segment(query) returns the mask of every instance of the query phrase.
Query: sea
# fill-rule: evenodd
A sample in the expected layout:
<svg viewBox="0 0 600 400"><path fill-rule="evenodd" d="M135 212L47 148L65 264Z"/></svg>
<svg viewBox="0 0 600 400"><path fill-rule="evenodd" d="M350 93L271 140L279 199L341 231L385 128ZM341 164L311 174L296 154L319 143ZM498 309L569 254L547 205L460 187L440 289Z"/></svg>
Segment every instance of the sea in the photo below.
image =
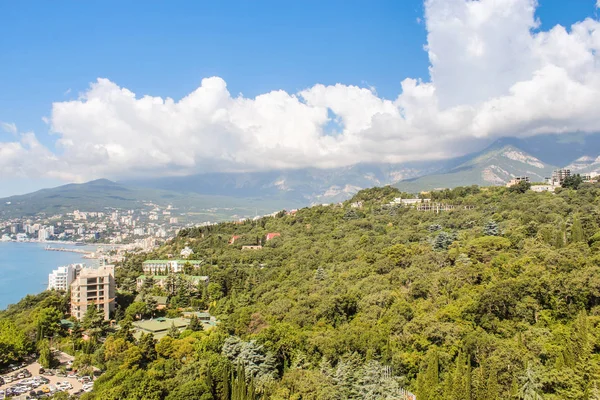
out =
<svg viewBox="0 0 600 400"><path fill-rule="evenodd" d="M11 242L0 242L0 310L4 309L9 305L17 302L28 294L37 294L47 289L48 281L48 275L59 266L76 263L83 263L87 266L97 266L98 262L94 259L84 259L80 253L52 251L46 251L45 247L75 248L85 250L94 251L96 247L86 246L78 246L59 243Z"/></svg>

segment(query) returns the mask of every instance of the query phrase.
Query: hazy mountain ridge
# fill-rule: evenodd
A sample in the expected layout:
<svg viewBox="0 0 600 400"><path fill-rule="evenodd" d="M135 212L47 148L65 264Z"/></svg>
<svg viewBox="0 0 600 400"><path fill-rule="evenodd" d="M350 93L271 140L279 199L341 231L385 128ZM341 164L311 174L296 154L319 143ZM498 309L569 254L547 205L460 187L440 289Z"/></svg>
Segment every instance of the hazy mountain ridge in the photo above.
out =
<svg viewBox="0 0 600 400"><path fill-rule="evenodd" d="M393 185L404 191L411 192L468 185L503 185L515 176L529 176L532 181L543 181L555 168L566 167L577 173L600 172L600 135L575 135L545 135L527 139L502 138L479 152L441 161L426 161L397 164L358 164L346 167L327 169L308 168L304 169L235 173L209 173L178 177L168 177L114 182L103 179L81 184L70 184L0 200L0 215L27 215L43 212L53 214L79 209L91 211L106 208L137 208L148 202L160 205L171 204L184 210L195 210L209 208L231 208L221 218L270 212L283 208L290 209L314 204L338 202L349 198L362 189L376 186ZM568 160L558 165L550 161Z"/></svg>
<svg viewBox="0 0 600 400"><path fill-rule="evenodd" d="M53 188L41 190L27 194L8 197L0 200L0 217L19 217L43 213L49 215L63 214L77 209L81 211L105 211L111 209L128 209L151 208L151 204L162 206L172 205L181 212L202 212L203 216L195 218L198 220L221 221L243 216L254 216L257 212L263 214L286 207L297 207L302 204L286 199L272 199L244 198L236 199L225 196L212 196L193 193L185 193L155 189L130 186L104 179L100 179L80 184L69 184Z"/></svg>
<svg viewBox="0 0 600 400"><path fill-rule="evenodd" d="M529 176L532 181L540 182L551 175L556 166L548 165L537 158L511 145L504 146L500 143L493 146L469 160L444 173L431 175L396 183L395 186L404 191L412 192L472 185L475 184L483 186L492 185L503 185L516 176Z"/></svg>

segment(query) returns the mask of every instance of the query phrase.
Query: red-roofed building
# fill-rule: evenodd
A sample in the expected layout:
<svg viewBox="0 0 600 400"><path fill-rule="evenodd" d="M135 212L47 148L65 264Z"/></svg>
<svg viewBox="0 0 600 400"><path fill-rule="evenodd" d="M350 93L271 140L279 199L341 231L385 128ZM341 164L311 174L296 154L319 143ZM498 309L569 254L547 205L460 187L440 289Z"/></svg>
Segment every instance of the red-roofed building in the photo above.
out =
<svg viewBox="0 0 600 400"><path fill-rule="evenodd" d="M274 233L268 233L266 236L266 241L268 241L275 238L276 237L280 237L281 235L280 233L276 232Z"/></svg>
<svg viewBox="0 0 600 400"><path fill-rule="evenodd" d="M232 236L228 243L231 244L229 245L236 243L234 242L242 237L238 235L233 235L235 236Z"/></svg>

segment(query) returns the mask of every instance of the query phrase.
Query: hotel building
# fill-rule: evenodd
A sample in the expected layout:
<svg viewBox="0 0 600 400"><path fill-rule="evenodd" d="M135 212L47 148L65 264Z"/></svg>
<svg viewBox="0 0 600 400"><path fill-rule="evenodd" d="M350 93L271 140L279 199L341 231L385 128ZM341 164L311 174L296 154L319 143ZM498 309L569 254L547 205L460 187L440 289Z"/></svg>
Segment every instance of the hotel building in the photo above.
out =
<svg viewBox="0 0 600 400"><path fill-rule="evenodd" d="M76 277L79 272L84 266L84 264L70 264L72 265L61 266L54 270L49 274L48 283L48 290L58 290L67 291L73 281Z"/></svg>
<svg viewBox="0 0 600 400"><path fill-rule="evenodd" d="M71 315L80 320L85 316L88 306L95 305L104 316L104 320L109 320L111 314L115 309L115 290L114 265L108 265L97 268L86 268L82 269L78 277L71 283Z"/></svg>

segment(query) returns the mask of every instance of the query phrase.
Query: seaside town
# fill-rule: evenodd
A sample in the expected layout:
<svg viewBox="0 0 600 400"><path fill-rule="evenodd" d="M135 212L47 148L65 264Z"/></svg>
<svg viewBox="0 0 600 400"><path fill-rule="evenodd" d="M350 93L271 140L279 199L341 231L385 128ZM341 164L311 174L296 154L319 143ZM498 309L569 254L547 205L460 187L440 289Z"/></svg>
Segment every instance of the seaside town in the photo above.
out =
<svg viewBox="0 0 600 400"><path fill-rule="evenodd" d="M0 220L0 237L1 241L80 242L99 244L128 244L140 247L145 250L153 248L157 243L174 236L182 228L190 224L184 221L185 216L179 213L171 206L164 207L154 206L149 210L142 209L130 210L122 210L116 209L101 211L84 211L76 210L63 214L51 215L39 214L35 216L30 216Z"/></svg>

